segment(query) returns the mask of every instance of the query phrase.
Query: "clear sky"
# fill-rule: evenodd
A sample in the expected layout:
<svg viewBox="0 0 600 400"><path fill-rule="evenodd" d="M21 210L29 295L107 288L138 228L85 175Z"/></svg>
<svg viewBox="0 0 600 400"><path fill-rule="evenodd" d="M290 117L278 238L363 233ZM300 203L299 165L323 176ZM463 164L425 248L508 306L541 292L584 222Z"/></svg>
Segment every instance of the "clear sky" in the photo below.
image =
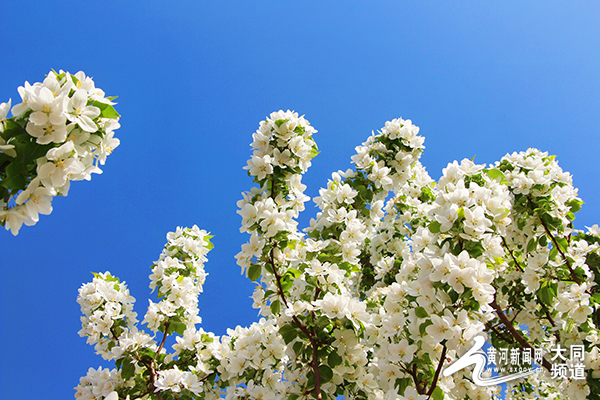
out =
<svg viewBox="0 0 600 400"><path fill-rule="evenodd" d="M272 111L291 109L304 115L319 132L314 137L321 151L304 179L312 198L335 170L349 168L353 149L388 120L399 117L412 120L426 137L423 163L435 180L447 163L475 156L476 163L492 163L508 153L535 147L556 155L561 166L572 174L585 205L574 223L579 229L599 222L600 127L597 120L600 108L600 3L588 1L298 1L100 1L5 1L0 10L0 101L21 102L16 87L42 80L49 70L84 71L109 95L117 95L122 128L115 132L122 143L108 159L102 175L94 175L91 181L73 182L69 196L53 200L54 211L33 227L23 227L17 237L0 230L0 392L5 399L68 399L88 367L109 366L78 336L80 311L76 299L79 286L92 279L91 272L108 271L127 282L141 320L148 305L150 264L159 258L168 231L195 224L215 235L206 268L209 274L200 302L203 329L222 335L228 327L251 324L258 317L249 300L254 285L241 275L234 258L248 237L240 233L236 202L252 183L242 168L251 154L249 142L260 121ZM305 226L316 209L311 201L300 223Z"/></svg>

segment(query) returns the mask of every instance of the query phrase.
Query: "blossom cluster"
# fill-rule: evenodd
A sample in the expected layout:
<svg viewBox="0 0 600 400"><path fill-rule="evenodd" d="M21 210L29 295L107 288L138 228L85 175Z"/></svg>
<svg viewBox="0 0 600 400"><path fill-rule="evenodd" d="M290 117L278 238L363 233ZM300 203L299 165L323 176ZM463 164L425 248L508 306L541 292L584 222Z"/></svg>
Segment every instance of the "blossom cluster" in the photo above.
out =
<svg viewBox="0 0 600 400"><path fill-rule="evenodd" d="M297 219L307 200L301 178L317 152L310 123L293 111L273 112L253 135L253 155L245 168L256 184L238 203L243 231L251 235L236 258L242 270L256 285L252 298L263 318L247 328L236 327L220 338L195 326L199 322L197 300L206 276L203 267L210 246L206 232L187 228L168 235L169 243L152 269L151 286L162 300L151 304L143 321L155 335L164 334L160 345L126 324L132 318L110 319L121 329L106 350L116 362L124 382L116 390L120 398L157 393L168 397L214 399L334 399L338 397L375 400L436 399L489 399L499 397L497 388L478 386L465 369L446 376L442 371L472 348L476 338L483 335L495 348L547 349L575 345L584 350L583 379L554 379L549 351L539 361L541 370L509 387L506 398L555 398L563 393L577 400L600 394L600 342L599 325L600 230L596 224L585 232L573 228L573 220L582 203L570 178L549 155L533 149L509 155L492 165L479 165L469 160L450 162L436 184L419 161L424 140L410 120L394 119L356 148L355 169L335 172L314 201L320 209L305 232L298 231ZM164 341L167 335L177 335L172 354L165 354ZM85 335L94 338L100 335L90 323Z"/></svg>
<svg viewBox="0 0 600 400"><path fill-rule="evenodd" d="M158 304L151 301L143 322L153 331L164 331L167 324L171 324L183 333L184 327L193 327L202 320L198 315L198 297L201 292L206 276L203 263L207 261L206 255L213 245L210 241L211 235L195 226L191 228L178 228L176 232L172 232L167 235L168 242L160 256L159 260L153 263L150 288L157 289L158 296L162 298Z"/></svg>
<svg viewBox="0 0 600 400"><path fill-rule="evenodd" d="M116 369L108 370L110 369L100 367L96 370L93 368L89 368L87 375L81 378L79 385L75 388L76 392L75 397L79 400L92 400L101 398L110 399L109 395L114 392L117 387L122 386L124 382L120 375L120 372Z"/></svg>
<svg viewBox="0 0 600 400"><path fill-rule="evenodd" d="M94 274L94 281L81 286L77 300L80 305L83 314L81 318L82 328L79 332L80 336L87 337L87 343L95 346L96 352L106 359L114 359L115 355L111 350L123 333L132 333L136 331L137 314L133 310L135 299L130 295L126 284L120 282L118 278L111 276L109 272Z"/></svg>
<svg viewBox="0 0 600 400"><path fill-rule="evenodd" d="M0 223L16 235L22 225L33 225L39 221L39 214L50 214L52 210L51 201L54 196L68 194L71 181L90 180L92 173L103 173L98 165L104 165L107 157L120 143L113 132L120 127L118 114L113 107L112 98L105 97L105 92L95 86L93 80L81 71L73 75L60 69L59 73L51 70L43 81L17 88L23 102L12 107L12 118L6 118L12 102L0 104Z"/></svg>

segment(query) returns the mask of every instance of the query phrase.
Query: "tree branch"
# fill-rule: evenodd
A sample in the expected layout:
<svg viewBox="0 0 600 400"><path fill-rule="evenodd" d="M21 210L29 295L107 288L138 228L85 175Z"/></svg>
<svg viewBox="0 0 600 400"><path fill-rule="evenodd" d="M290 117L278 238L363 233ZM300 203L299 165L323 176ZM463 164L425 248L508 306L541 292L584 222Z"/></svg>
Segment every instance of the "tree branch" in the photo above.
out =
<svg viewBox="0 0 600 400"><path fill-rule="evenodd" d="M156 353L157 355L158 356L164 345L166 340L168 329L170 324L170 320L165 323L165 330L163 338L159 347Z"/></svg>
<svg viewBox="0 0 600 400"><path fill-rule="evenodd" d="M521 333L516 330L513 325L508 319L502 310L498 305L495 298L490 304L496 312L498 316L505 326L522 348L528 348L534 350L533 348L521 334ZM552 365L546 360L542 357L542 365L550 372Z"/></svg>
<svg viewBox="0 0 600 400"><path fill-rule="evenodd" d="M487 327L489 328L495 332L498 336L507 343L510 344L514 343L514 340L511 339L505 336L504 333L495 328L497 327L495 326L491 326Z"/></svg>
<svg viewBox="0 0 600 400"><path fill-rule="evenodd" d="M436 387L439 376L440 375L442 366L445 360L445 357L447 349L445 345L443 345L443 348L439 363L434 376L431 387L427 393L429 399L433 393Z"/></svg>
<svg viewBox="0 0 600 400"><path fill-rule="evenodd" d="M577 284L581 285L581 283L577 277L576 276L568 259L563 251L559 245L556 239L552 234L547 226L544 222L541 217L538 217L547 234L551 239L554 245L565 261L568 268L573 279Z"/></svg>
<svg viewBox="0 0 600 400"><path fill-rule="evenodd" d="M506 242L506 241L505 237L502 237L502 241L503 245L505 248L509 253L514 261L517 268L522 272L524 271L515 257L512 251L513 250L510 250Z"/></svg>

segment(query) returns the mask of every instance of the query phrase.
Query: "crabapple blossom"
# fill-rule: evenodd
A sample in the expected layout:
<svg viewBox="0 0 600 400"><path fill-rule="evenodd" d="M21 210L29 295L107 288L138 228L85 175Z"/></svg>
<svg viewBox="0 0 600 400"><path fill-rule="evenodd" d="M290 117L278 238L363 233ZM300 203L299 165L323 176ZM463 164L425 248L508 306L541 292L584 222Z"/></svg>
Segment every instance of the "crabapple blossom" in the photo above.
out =
<svg viewBox="0 0 600 400"><path fill-rule="evenodd" d="M114 130L119 128L119 115L113 107L115 103L105 96L103 91L95 87L93 80L80 71L74 75L61 70L57 73L53 69L42 82L28 83L18 89L22 102L12 107L12 118L6 118L12 102L0 103L0 182L0 224L16 235L23 224L32 225L38 222L40 213L49 214L52 210L50 203L52 196L67 195L71 181L90 180L93 173L103 173L98 165L104 165L106 158L120 143L114 136Z"/></svg>
<svg viewBox="0 0 600 400"><path fill-rule="evenodd" d="M180 228L166 236L168 243L152 268L149 287L158 294L158 302L150 301L143 322L151 333L138 329L127 288L108 273L98 275L79 291L83 315L81 333L107 359L115 360L114 378L99 379L93 369L77 388L77 395L126 398L277 399L418 399L499 399L497 387L477 386L468 368L446 376L441 372L486 338L494 347L521 350L541 349L537 372L508 385L506 398L583 398L600 395L600 335L597 328L600 303L596 280L600 273L600 230L596 224L585 232L574 228L573 221L582 204L569 174L562 171L552 156L535 149L507 155L495 164L485 165L466 160L450 162L436 184L419 161L424 141L413 121L395 118L355 149L354 170L334 172L314 200L319 209L309 227L300 232L297 219L307 200L301 178L318 151L312 135L317 132L304 118L289 110L271 113L252 136L253 153L245 168L255 184L238 203L241 229L251 235L236 258L241 270L256 286L252 299L262 318L248 327L236 327L220 337L199 328L198 301L206 276L206 254L212 247L208 233L197 228ZM585 353L578 376L557 377L553 369L552 348L581 345ZM164 347L168 335L176 336L171 353ZM36 96L36 90L27 86L22 96ZM66 162L55 153L47 162ZM91 133L80 128L81 138ZM27 196L42 196L34 191Z"/></svg>

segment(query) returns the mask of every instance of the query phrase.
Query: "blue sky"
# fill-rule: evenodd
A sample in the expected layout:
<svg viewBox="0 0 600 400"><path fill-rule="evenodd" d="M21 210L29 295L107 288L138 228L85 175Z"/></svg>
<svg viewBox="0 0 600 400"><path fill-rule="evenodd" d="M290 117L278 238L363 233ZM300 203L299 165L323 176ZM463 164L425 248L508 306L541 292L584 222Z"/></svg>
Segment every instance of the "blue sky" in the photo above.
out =
<svg viewBox="0 0 600 400"><path fill-rule="evenodd" d="M108 159L102 175L94 175L91 182L73 182L69 196L53 200L54 211L33 227L23 227L17 237L1 231L0 332L0 386L4 398L73 398L73 388L89 367L108 366L77 333L80 328L77 289L96 272L108 270L128 283L141 319L147 306L150 265L159 257L168 231L195 224L215 235L206 270L210 273L199 301L204 329L220 335L239 324L247 326L257 318L251 306L252 284L243 277L233 258L248 237L240 233L236 202L252 185L243 168L250 155L251 134L271 111L291 109L305 116L319 132L314 137L321 151L304 179L312 198L335 170L349 168L353 149L388 120L399 117L412 120L426 137L423 163L435 180L447 163L475 156L476 163L492 163L508 153L535 147L556 155L562 168L572 173L584 205L575 222L579 229L599 222L600 192L598 186L600 130L597 120L600 107L600 4L586 1L468 1L370 2L182 1L170 3L149 0L144 2L87 1L5 2L2 7L0 101L20 102L16 87L42 80L51 68L85 72L109 95L117 95L122 128L115 132L122 144ZM301 221L304 226L316 211L311 202Z"/></svg>

